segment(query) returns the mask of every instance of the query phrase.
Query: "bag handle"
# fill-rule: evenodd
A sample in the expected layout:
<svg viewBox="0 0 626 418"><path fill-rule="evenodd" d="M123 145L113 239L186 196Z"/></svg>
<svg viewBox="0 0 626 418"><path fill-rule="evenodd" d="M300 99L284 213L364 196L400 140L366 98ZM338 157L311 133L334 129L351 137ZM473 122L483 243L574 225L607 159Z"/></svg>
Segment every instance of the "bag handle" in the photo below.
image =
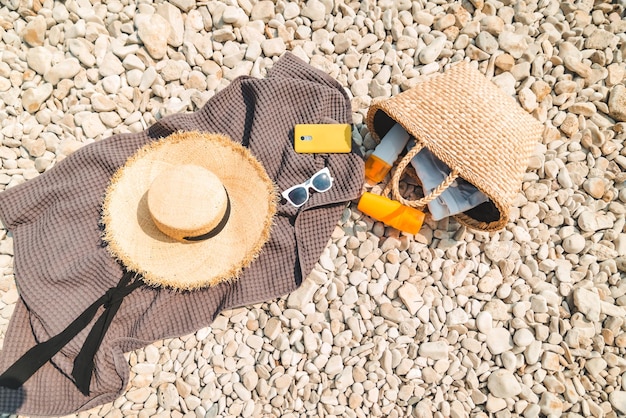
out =
<svg viewBox="0 0 626 418"><path fill-rule="evenodd" d="M424 147L422 143L416 140L414 147L402 158L394 172L390 181L392 197L404 205L416 208L423 208L430 202L440 196L459 176L459 174L455 168L451 168L451 172L446 179L429 194L420 199L412 200L408 200L401 196L399 189L399 182L406 168L410 162ZM389 184L388 184L383 193L388 192Z"/></svg>

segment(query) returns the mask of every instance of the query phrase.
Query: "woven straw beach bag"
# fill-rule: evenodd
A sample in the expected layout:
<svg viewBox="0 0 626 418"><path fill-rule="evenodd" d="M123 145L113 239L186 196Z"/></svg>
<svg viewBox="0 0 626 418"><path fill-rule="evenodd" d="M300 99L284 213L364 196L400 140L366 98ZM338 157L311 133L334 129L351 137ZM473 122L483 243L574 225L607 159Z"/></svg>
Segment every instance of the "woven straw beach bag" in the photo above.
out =
<svg viewBox="0 0 626 418"><path fill-rule="evenodd" d="M399 162L391 179L391 190L393 198L406 205L421 209L438 196L459 177L474 185L490 199L486 202L454 217L461 223L472 229L490 231L502 229L508 221L512 201L520 190L522 179L535 145L543 133L544 126L519 106L517 102L466 62L458 62L445 71L419 83L414 87L391 98L373 103L367 113L366 124L374 139L379 142L395 123L400 123L415 140L416 144ZM399 179L410 161L424 146L451 168L451 174L442 184L422 199L408 201L399 194Z"/></svg>

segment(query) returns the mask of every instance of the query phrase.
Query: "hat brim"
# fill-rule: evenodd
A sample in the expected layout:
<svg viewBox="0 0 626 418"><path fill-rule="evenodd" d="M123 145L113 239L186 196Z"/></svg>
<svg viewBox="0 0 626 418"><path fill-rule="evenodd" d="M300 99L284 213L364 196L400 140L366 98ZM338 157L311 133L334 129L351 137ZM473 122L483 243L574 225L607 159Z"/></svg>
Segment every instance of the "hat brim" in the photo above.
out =
<svg viewBox="0 0 626 418"><path fill-rule="evenodd" d="M243 269L257 257L268 238L277 203L277 189L261 164L247 149L224 135L193 132L179 132L144 146L116 172L107 190L103 206L104 238L112 255L121 261L126 268L141 274L146 284L185 290L191 290L210 286L236 279ZM164 170L180 164L193 164L206 168L218 176L228 193L231 207L227 224L217 235L207 240L180 242L162 233L153 222L146 203L146 194L153 180Z"/></svg>

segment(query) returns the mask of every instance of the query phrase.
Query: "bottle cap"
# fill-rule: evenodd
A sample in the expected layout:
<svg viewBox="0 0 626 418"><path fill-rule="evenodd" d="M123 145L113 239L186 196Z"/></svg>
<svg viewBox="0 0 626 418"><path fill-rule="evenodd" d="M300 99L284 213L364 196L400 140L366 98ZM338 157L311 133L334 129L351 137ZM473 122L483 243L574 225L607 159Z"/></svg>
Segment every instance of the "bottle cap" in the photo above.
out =
<svg viewBox="0 0 626 418"><path fill-rule="evenodd" d="M371 154L368 158L365 163L365 177L369 180L375 183L378 183L382 181L390 170L392 165L386 163L385 161L379 158L375 155Z"/></svg>

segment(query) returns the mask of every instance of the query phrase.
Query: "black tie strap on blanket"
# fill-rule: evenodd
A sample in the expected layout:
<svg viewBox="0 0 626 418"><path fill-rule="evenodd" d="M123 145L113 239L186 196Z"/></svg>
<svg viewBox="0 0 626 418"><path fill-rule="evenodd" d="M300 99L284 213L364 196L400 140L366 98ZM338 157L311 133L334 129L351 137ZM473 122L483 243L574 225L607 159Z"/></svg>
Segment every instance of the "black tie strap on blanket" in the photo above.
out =
<svg viewBox="0 0 626 418"><path fill-rule="evenodd" d="M79 333L89 325L101 306L105 307L104 311L94 324L74 362L72 375L79 390L85 395L89 395L89 389L94 367L94 357L105 335L110 324L121 305L124 298L143 283L134 272L126 271L116 286L110 289L90 306L62 332L44 342L38 344L30 349L23 355L0 376L0 386L16 389L23 385L29 378L55 355Z"/></svg>

